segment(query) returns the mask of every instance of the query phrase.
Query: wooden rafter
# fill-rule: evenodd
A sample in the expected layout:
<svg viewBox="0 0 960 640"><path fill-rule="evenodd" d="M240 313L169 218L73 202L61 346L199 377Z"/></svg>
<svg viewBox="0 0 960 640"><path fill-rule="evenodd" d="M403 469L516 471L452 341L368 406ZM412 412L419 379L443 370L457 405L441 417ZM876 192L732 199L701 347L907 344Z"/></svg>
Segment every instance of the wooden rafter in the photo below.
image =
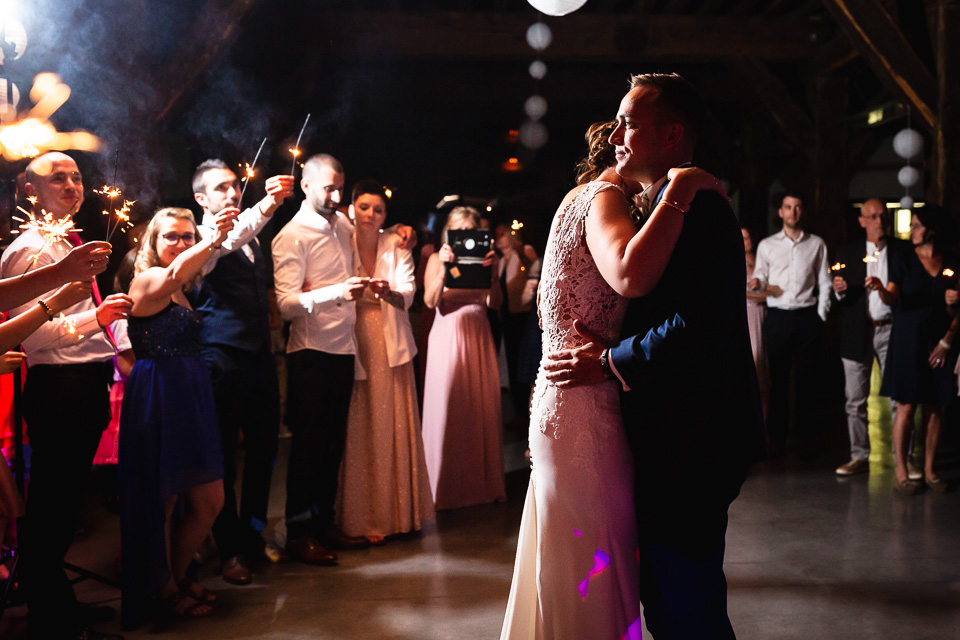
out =
<svg viewBox="0 0 960 640"><path fill-rule="evenodd" d="M927 127L934 130L938 125L937 103L938 89L936 79L920 60L890 15L877 0L828 0L824 3L831 14L880 79L893 91L907 100L915 109Z"/></svg>
<svg viewBox="0 0 960 640"><path fill-rule="evenodd" d="M207 3L184 36L174 56L167 65L165 73L158 83L158 106L153 120L158 123L168 115L185 93L210 67L239 35L241 21L259 0L229 0L228 4L213 2Z"/></svg>
<svg viewBox="0 0 960 640"><path fill-rule="evenodd" d="M795 102L779 79L760 61L753 59L745 59L735 63L732 68L745 85L751 87L760 101L766 106L773 119L787 138L803 155L812 160L815 152L815 140L813 136L815 124L812 118Z"/></svg>

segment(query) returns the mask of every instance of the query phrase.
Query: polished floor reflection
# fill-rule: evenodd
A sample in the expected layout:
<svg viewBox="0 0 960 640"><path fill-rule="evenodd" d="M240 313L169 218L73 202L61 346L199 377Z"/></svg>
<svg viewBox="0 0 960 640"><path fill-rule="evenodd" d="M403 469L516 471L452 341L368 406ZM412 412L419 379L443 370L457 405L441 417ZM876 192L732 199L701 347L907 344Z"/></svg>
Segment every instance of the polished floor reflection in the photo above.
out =
<svg viewBox="0 0 960 640"><path fill-rule="evenodd" d="M929 491L913 498L894 495L889 459L875 459L868 474L841 480L832 471L844 458L843 432L823 443L824 451L810 460L789 456L758 466L731 511L727 558L731 618L741 640L887 638L957 639L960 635L960 493L936 494ZM443 513L423 536L360 552L342 553L340 567L322 568L290 563L257 566L253 585L233 588L215 576L216 561L203 568L204 583L221 598L214 617L188 621L164 619L124 635L128 638L231 638L363 640L496 640L507 596L526 481L521 442L508 443L508 502ZM73 563L114 576L118 545L118 521L92 492L81 532L69 556ZM120 606L116 590L86 580L77 587L82 599ZM23 609L14 607L0 620L0 637L11 640L23 637ZM943 478L960 482L960 454L954 446L943 452ZM282 511L282 463L275 477L271 522L278 524ZM100 628L117 631L117 623Z"/></svg>

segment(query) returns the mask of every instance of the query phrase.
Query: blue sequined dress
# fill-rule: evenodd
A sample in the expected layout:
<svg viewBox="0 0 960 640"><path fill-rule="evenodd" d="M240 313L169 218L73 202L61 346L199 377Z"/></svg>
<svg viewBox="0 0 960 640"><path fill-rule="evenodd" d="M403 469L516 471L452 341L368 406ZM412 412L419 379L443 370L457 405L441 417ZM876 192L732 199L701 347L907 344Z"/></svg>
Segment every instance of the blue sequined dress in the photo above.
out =
<svg viewBox="0 0 960 640"><path fill-rule="evenodd" d="M164 532L164 504L170 498L192 487L223 478L223 465L218 423L209 373L200 355L199 336L203 320L194 310L172 303L156 315L129 318L128 333L137 360L126 386L121 415L119 451L119 478L121 509L122 559L122 616L125 627L135 626L143 621L146 605L169 579Z"/></svg>

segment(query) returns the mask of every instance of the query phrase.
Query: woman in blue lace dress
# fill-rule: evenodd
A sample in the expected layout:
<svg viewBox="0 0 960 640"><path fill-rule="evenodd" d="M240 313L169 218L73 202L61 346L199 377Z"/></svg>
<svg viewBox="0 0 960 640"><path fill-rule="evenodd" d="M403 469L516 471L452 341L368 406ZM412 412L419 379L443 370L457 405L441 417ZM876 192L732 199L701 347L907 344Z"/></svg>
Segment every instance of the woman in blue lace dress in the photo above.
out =
<svg viewBox="0 0 960 640"><path fill-rule="evenodd" d="M187 209L165 208L158 211L145 230L129 291L134 302L127 330L137 359L126 386L122 410L119 449L119 476L121 492L122 570L122 610L125 627L135 626L143 621L148 603L154 597L175 616L194 617L210 614L214 596L187 577L188 566L223 505L223 467L217 419L208 370L200 357L199 334L202 321L187 299L206 261L214 255L232 227L237 211L229 208L217 216L217 230L210 240L202 240L192 215Z"/></svg>

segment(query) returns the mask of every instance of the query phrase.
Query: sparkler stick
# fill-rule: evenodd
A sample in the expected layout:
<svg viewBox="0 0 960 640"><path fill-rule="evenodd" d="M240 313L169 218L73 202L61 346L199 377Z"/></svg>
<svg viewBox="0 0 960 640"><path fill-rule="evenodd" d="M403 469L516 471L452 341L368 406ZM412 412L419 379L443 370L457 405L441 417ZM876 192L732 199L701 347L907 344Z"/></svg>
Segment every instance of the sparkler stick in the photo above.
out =
<svg viewBox="0 0 960 640"><path fill-rule="evenodd" d="M297 159L301 152L299 148L300 142L303 134L309 121L311 113L310 115L309 112L300 131L294 148L290 149L293 159L290 175L295 175L295 171L297 163Z"/></svg>
<svg viewBox="0 0 960 640"><path fill-rule="evenodd" d="M244 184L240 196L238 207L242 207L243 198L247 187L250 181L254 176L254 171L260 154L267 140L265 136L254 158L252 165L247 165L245 171L245 175L243 179Z"/></svg>

